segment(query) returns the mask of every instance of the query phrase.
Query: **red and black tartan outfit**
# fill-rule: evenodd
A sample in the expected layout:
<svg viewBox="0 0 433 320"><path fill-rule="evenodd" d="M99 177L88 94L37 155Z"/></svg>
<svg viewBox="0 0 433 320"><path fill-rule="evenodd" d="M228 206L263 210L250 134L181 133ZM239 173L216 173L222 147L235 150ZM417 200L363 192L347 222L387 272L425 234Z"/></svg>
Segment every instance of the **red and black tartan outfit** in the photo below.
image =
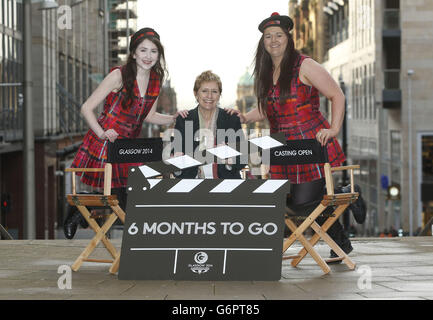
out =
<svg viewBox="0 0 433 320"><path fill-rule="evenodd" d="M102 114L96 119L104 130L113 129L119 134L118 139L131 138L136 138L140 133L143 121L147 116L158 96L160 91L160 80L157 74L151 69L148 87L145 94L142 98L136 81L134 83L134 99L129 109L125 111L122 107L122 101L125 99L126 89L124 88L118 92L110 92L106 98ZM103 168L107 160L107 146L110 141L101 139L90 129L85 136L81 145L72 163L71 167L86 168ZM118 188L125 187L127 183L128 171L128 167L139 164L129 163L112 163L112 188ZM82 174L81 182L96 187L103 188L103 177L101 173L91 173L87 172ZM121 67L114 67L110 72L116 69Z"/></svg>
<svg viewBox="0 0 433 320"><path fill-rule="evenodd" d="M271 133L284 132L287 140L315 139L317 132L321 129L330 127L328 122L319 111L320 103L318 90L314 87L303 84L299 78L299 73L302 62L308 57L304 55L300 55L294 66L290 92L284 104L280 104L280 88L278 83L270 88L267 99L267 117L270 123L270 129ZM270 170L271 178L276 179L289 179L290 183L299 184L324 178L323 164L307 164L303 165L271 165ZM328 158L331 166L340 166L345 160L345 156L336 138L329 139L327 146Z"/></svg>

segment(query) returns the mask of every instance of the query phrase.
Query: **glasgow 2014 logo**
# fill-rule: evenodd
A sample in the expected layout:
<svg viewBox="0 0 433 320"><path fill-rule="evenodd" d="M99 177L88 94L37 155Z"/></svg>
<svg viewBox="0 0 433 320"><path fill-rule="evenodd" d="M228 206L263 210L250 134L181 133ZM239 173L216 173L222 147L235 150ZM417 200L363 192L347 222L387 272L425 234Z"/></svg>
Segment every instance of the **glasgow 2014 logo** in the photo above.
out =
<svg viewBox="0 0 433 320"><path fill-rule="evenodd" d="M194 257L195 264L189 264L188 267L192 269L190 270L195 273L200 274L208 272L213 265L211 264L205 264L208 260L208 256L206 252L200 251L195 254Z"/></svg>

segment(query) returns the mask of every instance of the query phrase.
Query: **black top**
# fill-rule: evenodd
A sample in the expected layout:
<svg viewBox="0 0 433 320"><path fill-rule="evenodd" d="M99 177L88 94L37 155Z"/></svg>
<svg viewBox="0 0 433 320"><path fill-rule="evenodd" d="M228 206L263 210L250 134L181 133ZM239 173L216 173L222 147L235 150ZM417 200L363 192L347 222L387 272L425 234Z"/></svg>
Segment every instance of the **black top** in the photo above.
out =
<svg viewBox="0 0 433 320"><path fill-rule="evenodd" d="M180 132L182 144L177 145L176 140L180 138L176 132L175 132L173 144L176 152L180 151L175 148L181 148L181 152L193 156L192 152L198 152L199 141L197 141L193 138L200 128L199 120L198 107L194 109L190 110L188 115L185 119L179 116L176 119L175 129ZM242 133L237 135L235 139L229 135L225 135L224 142L232 144L245 140L239 117L236 115L231 115L224 111L223 109L217 108L218 116L216 126L217 129L225 129L223 130L233 129L235 133ZM239 171L247 164L241 164L240 156L236 157L233 165L231 165L231 170L228 170L225 164L218 164L217 169L218 178L223 179L228 179L241 178ZM174 175L177 177L175 178L190 179L197 177L198 167L190 168L184 169L180 175ZM191 149L191 139L193 139L192 150L186 150L186 143ZM191 129L191 123L187 122L192 122L193 134L186 131ZM217 138L217 139L218 144L223 142ZM189 137L187 142L185 136Z"/></svg>

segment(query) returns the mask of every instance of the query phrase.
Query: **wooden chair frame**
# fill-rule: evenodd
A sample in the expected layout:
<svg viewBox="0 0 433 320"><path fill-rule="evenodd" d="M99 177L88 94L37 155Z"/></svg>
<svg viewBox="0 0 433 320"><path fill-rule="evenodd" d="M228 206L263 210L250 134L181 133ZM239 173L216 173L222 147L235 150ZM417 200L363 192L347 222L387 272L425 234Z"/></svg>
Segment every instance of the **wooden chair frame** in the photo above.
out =
<svg viewBox="0 0 433 320"><path fill-rule="evenodd" d="M119 267L120 251L117 251L107 237L106 234L117 219L118 217L124 224L125 220L125 213L120 206L116 195L111 195L112 165L108 162L104 168L68 168L64 171L72 173L72 194L67 194L67 200L70 205L76 206L89 225L94 230L95 235L70 268L74 271L78 271L84 262L112 263L109 272L113 274L117 272ZM75 183L76 172L104 172L104 194L77 194L76 189L76 181ZM110 207L112 212L105 221L102 227L99 226L89 212L87 206L105 208ZM114 260L89 259L88 258L101 241Z"/></svg>
<svg viewBox="0 0 433 320"><path fill-rule="evenodd" d="M358 199L359 195L354 189L354 175L353 171L361 167L358 165L335 167L331 167L329 163L325 163L324 168L327 194L323 196L323 198L319 205L305 218L304 222L297 226L294 221L295 216L286 215L285 221L287 226L293 233L283 242L283 254L297 239L303 245L303 249L296 255L283 257L283 259L292 259L291 266L296 267L308 253L309 253L321 268L326 275L330 272L329 262L342 261L347 265L350 270L354 270L356 265L327 233L328 230L346 209L349 205ZM331 173L345 170L349 170L351 187L350 193L334 194L334 185ZM322 238L339 257L324 260L313 247ZM327 207L333 207L335 208L331 216L328 217L321 227L316 220L323 212ZM308 240L303 234L308 228L312 228L314 232L313 236Z"/></svg>
<svg viewBox="0 0 433 320"><path fill-rule="evenodd" d="M13 240L12 236L11 236L5 228L0 224L0 240L3 239L9 240Z"/></svg>

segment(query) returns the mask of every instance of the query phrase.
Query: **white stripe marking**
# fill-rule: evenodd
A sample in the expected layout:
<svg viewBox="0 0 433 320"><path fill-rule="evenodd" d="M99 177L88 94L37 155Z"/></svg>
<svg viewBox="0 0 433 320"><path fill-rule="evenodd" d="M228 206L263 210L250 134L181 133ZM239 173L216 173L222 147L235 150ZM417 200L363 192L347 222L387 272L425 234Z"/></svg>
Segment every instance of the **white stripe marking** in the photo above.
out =
<svg viewBox="0 0 433 320"><path fill-rule="evenodd" d="M226 262L227 254L227 250L224 250L224 257L223 270L223 274L225 274L226 268Z"/></svg>
<svg viewBox="0 0 433 320"><path fill-rule="evenodd" d="M175 250L175 258L174 265L174 269L173 273L176 274L177 264L178 250Z"/></svg>
<svg viewBox="0 0 433 320"><path fill-rule="evenodd" d="M155 186L160 182L163 180L161 179L148 179L148 181L150 185L151 190L154 186Z"/></svg>
<svg viewBox="0 0 433 320"><path fill-rule="evenodd" d="M245 181L241 179L225 179L209 192L212 193L230 193L241 184Z"/></svg>
<svg viewBox="0 0 433 320"><path fill-rule="evenodd" d="M205 151L215 155L216 156L221 159L225 159L238 156L242 154L241 153L234 149L230 147L226 146L222 146L214 148L208 149Z"/></svg>
<svg viewBox="0 0 433 320"><path fill-rule="evenodd" d="M141 171L145 178L154 177L160 175L161 175L161 173L145 165L139 167L140 171Z"/></svg>
<svg viewBox="0 0 433 320"><path fill-rule="evenodd" d="M253 193L273 193L288 181L289 180L279 180L275 179L273 180L268 180L255 190L254 189Z"/></svg>
<svg viewBox="0 0 433 320"><path fill-rule="evenodd" d="M180 169L183 169L194 166L201 165L202 163L187 155L182 156L173 158L170 158L166 160L165 161L174 166L175 166Z"/></svg>
<svg viewBox="0 0 433 320"><path fill-rule="evenodd" d="M268 149L281 146L284 145L278 141L274 139L269 136L264 136L266 137L253 138L255 139L248 140L252 143L263 149Z"/></svg>
<svg viewBox="0 0 433 320"><path fill-rule="evenodd" d="M203 179L183 179L166 192L169 193L186 193L190 192L202 182L205 180Z"/></svg>

